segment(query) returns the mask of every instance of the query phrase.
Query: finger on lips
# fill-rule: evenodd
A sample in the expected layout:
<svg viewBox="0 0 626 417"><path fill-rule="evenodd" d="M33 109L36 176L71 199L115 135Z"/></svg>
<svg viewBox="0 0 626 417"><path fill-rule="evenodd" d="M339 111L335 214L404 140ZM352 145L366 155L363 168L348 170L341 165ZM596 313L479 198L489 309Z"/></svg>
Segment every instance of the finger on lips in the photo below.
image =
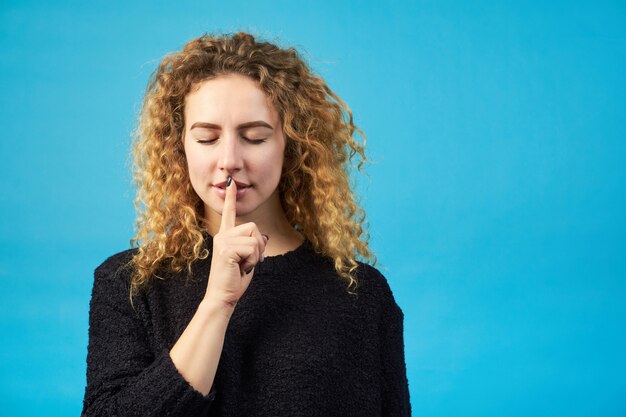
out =
<svg viewBox="0 0 626 417"><path fill-rule="evenodd" d="M226 230L235 227L236 211L236 197L237 189L236 182L232 180L230 175L227 180L226 192L222 214L222 217L220 227L220 231Z"/></svg>
<svg viewBox="0 0 626 417"><path fill-rule="evenodd" d="M236 227L236 213L237 191L237 187L236 183L231 176L228 176L226 183L226 191L220 227L220 232L232 229ZM241 265L242 269L242 273L248 274L253 271L255 263L264 261L264 253L266 245L270 237L260 233L255 223L250 222L237 227L239 234L243 231L247 232L248 236L254 238L256 242L255 259L253 263L244 269L244 264L251 263L244 261ZM249 255L246 259L250 259Z"/></svg>

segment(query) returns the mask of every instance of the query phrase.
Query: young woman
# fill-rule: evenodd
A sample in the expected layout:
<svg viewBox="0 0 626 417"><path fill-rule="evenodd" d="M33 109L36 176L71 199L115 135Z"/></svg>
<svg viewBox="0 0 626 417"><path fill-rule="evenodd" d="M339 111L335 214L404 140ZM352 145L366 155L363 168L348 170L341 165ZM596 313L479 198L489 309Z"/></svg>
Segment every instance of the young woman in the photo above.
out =
<svg viewBox="0 0 626 417"><path fill-rule="evenodd" d="M349 169L354 155L365 161L363 146L353 139L356 128L349 108L309 68L294 49L282 49L242 32L229 36L201 36L162 61L147 88L134 147L138 216L135 248L113 255L96 269L91 303L86 387L83 416L403 416L411 415L403 345L403 316L384 277L368 263L373 260L362 226L364 215L349 186Z"/></svg>

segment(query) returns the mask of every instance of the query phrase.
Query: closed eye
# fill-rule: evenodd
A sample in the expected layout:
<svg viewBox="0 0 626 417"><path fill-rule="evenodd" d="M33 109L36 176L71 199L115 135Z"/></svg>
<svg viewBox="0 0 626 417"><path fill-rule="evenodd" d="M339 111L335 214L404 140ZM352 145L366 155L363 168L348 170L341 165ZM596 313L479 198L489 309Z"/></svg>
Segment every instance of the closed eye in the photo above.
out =
<svg viewBox="0 0 626 417"><path fill-rule="evenodd" d="M267 138L259 139L252 139L245 137L242 136L242 140L243 139L247 142L253 144L260 144L266 142Z"/></svg>
<svg viewBox="0 0 626 417"><path fill-rule="evenodd" d="M216 139L206 140L197 140L197 143L204 144L212 144L216 142L217 141L217 137Z"/></svg>
<svg viewBox="0 0 626 417"><path fill-rule="evenodd" d="M242 136L242 139L248 143L257 145L263 143L267 141L267 138L257 139L252 139L245 137ZM203 144L210 145L214 144L220 138L216 138L214 139L210 139L204 140L196 139L197 143Z"/></svg>

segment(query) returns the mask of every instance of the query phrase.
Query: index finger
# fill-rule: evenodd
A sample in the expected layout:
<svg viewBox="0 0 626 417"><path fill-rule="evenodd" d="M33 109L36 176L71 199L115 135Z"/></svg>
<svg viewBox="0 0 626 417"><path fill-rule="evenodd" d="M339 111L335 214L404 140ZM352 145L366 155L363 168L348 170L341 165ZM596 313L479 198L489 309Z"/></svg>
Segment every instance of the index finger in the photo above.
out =
<svg viewBox="0 0 626 417"><path fill-rule="evenodd" d="M227 180L226 192L222 214L220 227L220 231L222 231L235 227L236 211L236 201L237 189L236 182L229 176Z"/></svg>

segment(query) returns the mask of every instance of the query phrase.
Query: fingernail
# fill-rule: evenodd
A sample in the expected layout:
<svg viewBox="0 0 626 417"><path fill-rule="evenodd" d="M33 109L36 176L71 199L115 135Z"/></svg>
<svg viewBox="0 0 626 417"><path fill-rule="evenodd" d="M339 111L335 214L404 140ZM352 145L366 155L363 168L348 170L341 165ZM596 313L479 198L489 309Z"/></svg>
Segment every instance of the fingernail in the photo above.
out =
<svg viewBox="0 0 626 417"><path fill-rule="evenodd" d="M227 179L226 186L229 187L232 181L232 177L230 175Z"/></svg>
<svg viewBox="0 0 626 417"><path fill-rule="evenodd" d="M269 240L269 236L265 234L262 234L262 235L265 239L267 242Z"/></svg>
<svg viewBox="0 0 626 417"><path fill-rule="evenodd" d="M249 269L245 271L247 273L245 274L250 274L254 268L255 267L250 267Z"/></svg>

